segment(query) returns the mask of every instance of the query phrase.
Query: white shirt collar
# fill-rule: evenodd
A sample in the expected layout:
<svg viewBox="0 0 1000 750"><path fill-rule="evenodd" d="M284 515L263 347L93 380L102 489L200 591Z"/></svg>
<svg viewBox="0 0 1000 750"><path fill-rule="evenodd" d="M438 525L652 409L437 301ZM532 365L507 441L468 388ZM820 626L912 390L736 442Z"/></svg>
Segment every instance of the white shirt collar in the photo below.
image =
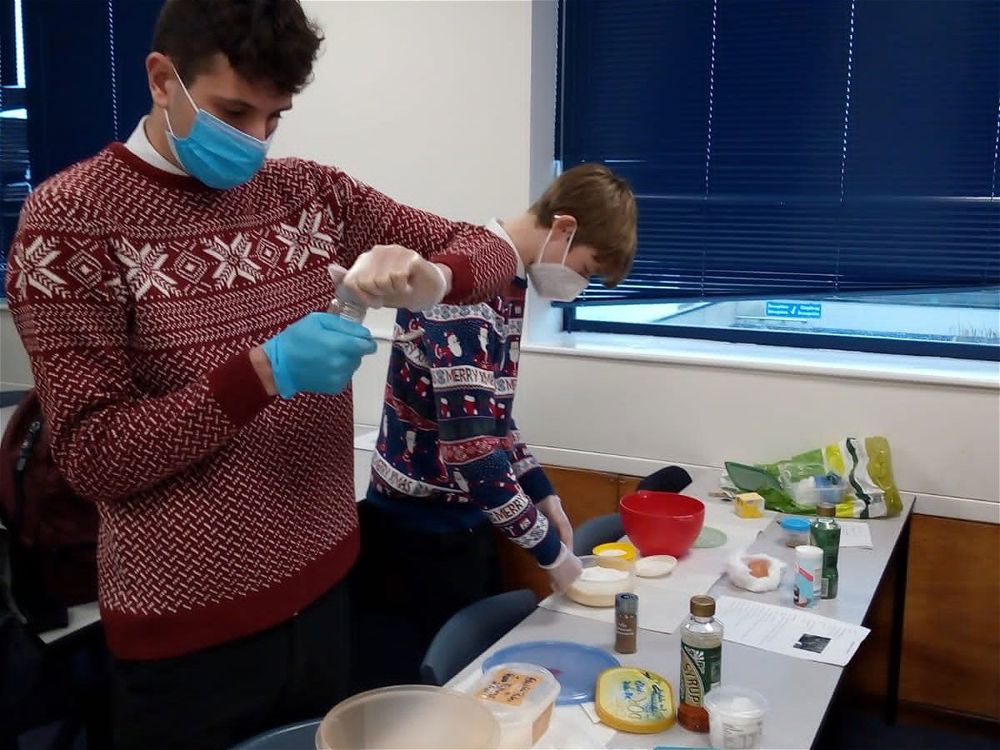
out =
<svg viewBox="0 0 1000 750"><path fill-rule="evenodd" d="M526 275L525 268L515 245L513 241L503 227L498 219L492 218L484 227L493 233L509 244L514 251L517 264L516 276L524 281Z"/></svg>
<svg viewBox="0 0 1000 750"><path fill-rule="evenodd" d="M184 171L162 156L152 145L145 131L145 125L148 115L142 118L124 145L133 154L157 169L176 175L187 175Z"/></svg>

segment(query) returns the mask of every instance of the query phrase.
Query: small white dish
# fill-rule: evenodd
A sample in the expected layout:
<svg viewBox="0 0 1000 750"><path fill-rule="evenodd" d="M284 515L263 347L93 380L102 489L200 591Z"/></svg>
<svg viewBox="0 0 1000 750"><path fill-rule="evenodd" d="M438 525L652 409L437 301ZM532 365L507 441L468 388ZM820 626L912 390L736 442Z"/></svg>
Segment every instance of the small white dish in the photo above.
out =
<svg viewBox="0 0 1000 750"><path fill-rule="evenodd" d="M655 556L643 557L635 561L634 570L635 575L646 578L653 578L666 576L671 573L676 566L678 562L674 556L666 555L653 555Z"/></svg>

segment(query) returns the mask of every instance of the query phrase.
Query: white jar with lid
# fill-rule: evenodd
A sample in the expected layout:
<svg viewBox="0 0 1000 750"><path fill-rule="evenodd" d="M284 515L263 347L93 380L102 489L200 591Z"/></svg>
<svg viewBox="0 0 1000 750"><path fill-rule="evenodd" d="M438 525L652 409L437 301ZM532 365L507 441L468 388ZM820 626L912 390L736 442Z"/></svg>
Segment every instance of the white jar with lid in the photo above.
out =
<svg viewBox="0 0 1000 750"><path fill-rule="evenodd" d="M710 736L712 747L727 750L731 749L748 750L761 747L764 718L768 709L768 702L759 692L749 689L732 686L724 686L709 691L704 698L704 704L709 716Z"/></svg>

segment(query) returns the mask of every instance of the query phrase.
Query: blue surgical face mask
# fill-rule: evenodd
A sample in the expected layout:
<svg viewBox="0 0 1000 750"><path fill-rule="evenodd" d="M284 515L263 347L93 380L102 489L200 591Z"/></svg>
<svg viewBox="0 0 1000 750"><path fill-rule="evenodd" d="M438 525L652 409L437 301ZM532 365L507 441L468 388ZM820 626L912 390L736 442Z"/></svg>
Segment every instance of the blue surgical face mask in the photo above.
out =
<svg viewBox="0 0 1000 750"><path fill-rule="evenodd" d="M195 113L193 124L187 137L178 137L174 132L167 112L168 142L175 157L187 173L209 187L221 190L229 189L247 182L256 174L263 164L272 139L261 141L226 123L196 105L175 69L178 80Z"/></svg>

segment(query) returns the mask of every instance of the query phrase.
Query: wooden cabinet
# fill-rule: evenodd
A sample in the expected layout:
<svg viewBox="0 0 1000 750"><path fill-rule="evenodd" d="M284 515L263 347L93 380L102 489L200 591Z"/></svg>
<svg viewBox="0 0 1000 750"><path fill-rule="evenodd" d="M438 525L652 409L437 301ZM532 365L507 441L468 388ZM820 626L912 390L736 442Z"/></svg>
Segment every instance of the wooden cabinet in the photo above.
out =
<svg viewBox="0 0 1000 750"><path fill-rule="evenodd" d="M600 472L546 467L546 472L561 499L565 510L574 528L592 518L610 513L616 512L619 495L619 475Z"/></svg>
<svg viewBox="0 0 1000 750"><path fill-rule="evenodd" d="M901 697L907 701L1000 720L1000 542L1000 526L996 525L918 515L912 520L901 676Z"/></svg>
<svg viewBox="0 0 1000 750"><path fill-rule="evenodd" d="M900 700L906 706L1000 720L1000 525L916 515L912 518L900 682ZM895 571L890 570L878 593L866 624L873 630L847 669L845 685L857 699L880 699L884 697Z"/></svg>

